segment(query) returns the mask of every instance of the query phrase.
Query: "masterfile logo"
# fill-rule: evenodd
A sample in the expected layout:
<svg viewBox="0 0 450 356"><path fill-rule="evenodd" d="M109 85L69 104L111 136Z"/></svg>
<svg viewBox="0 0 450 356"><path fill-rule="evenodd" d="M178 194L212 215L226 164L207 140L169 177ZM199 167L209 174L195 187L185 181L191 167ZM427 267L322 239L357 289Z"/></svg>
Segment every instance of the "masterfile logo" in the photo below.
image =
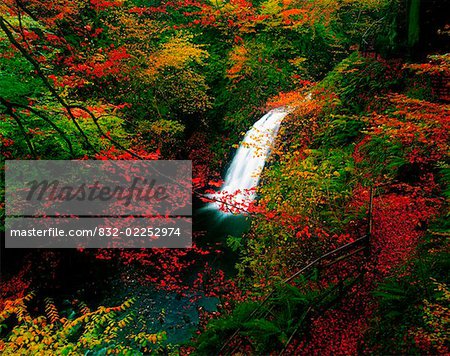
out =
<svg viewBox="0 0 450 356"><path fill-rule="evenodd" d="M72 247L83 248L136 248L161 247L178 248L191 246L192 224L192 178L191 161L37 161L7 161L5 166L6 210L6 247L27 248L39 247L62 248Z"/></svg>

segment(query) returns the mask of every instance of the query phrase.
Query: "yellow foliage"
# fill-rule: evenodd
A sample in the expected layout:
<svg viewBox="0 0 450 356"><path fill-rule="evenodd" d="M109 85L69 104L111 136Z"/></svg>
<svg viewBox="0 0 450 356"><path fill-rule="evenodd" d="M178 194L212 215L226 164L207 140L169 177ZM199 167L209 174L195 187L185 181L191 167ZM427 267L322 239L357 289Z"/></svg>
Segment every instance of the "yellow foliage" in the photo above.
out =
<svg viewBox="0 0 450 356"><path fill-rule="evenodd" d="M148 75L153 76L164 69L169 68L182 69L188 65L192 64L203 65L205 60L208 58L208 52L199 45L193 44L191 41L193 37L192 35L183 35L182 34L171 38L168 42L164 43L158 51L149 57L149 69L146 71Z"/></svg>
<svg viewBox="0 0 450 356"><path fill-rule="evenodd" d="M158 34L160 32L158 24L154 20L129 12L125 12L119 8L119 9L114 10L114 17L104 20L105 25L111 30L111 33L119 43L123 42L122 46L126 48L127 52L140 62L145 64L150 54L155 50L152 47L152 41ZM123 41L123 34L126 33L126 41Z"/></svg>
<svg viewBox="0 0 450 356"><path fill-rule="evenodd" d="M282 3L278 0L267 0L267 1L261 4L261 13L265 15L275 15L279 14L286 5L289 5L284 2Z"/></svg>

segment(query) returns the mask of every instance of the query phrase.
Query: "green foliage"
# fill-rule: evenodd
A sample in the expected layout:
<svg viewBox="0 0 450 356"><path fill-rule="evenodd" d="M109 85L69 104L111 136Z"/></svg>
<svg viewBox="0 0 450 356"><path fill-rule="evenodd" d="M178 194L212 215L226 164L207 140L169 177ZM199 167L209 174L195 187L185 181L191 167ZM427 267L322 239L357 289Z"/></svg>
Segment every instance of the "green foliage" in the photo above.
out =
<svg viewBox="0 0 450 356"><path fill-rule="evenodd" d="M55 152L58 152L58 159L66 159L76 157L82 157L91 152L87 149L83 139L73 123L64 114L57 114L61 111L57 108L54 108L55 111L50 111L51 116L41 110L46 117L63 132L72 145L73 155L70 153L67 142L64 139L47 121L32 113L19 113L23 124L27 130L27 134L39 155L43 159L55 159ZM28 153L28 149L22 133L19 128L16 122L9 118L0 122L0 129L4 137L14 140L15 144L9 148L12 152L12 157L23 157ZM106 115L98 119L98 123L104 132L109 134L111 138L116 140L126 147L129 147L129 135L124 130L123 119L113 115L110 116ZM93 147L100 151L106 149L111 146L110 142L100 134L97 127L91 118L78 118L77 122L88 138Z"/></svg>
<svg viewBox="0 0 450 356"><path fill-rule="evenodd" d="M167 157L177 152L177 147L181 146L181 141L184 137L185 126L177 121L162 119L152 121L143 121L138 124L138 129L144 139L151 143L154 146L153 149L158 149L164 153Z"/></svg>
<svg viewBox="0 0 450 356"><path fill-rule="evenodd" d="M357 138L361 135L361 131L365 126L364 122L357 116L335 115L330 114L330 117L324 120L322 133L319 133L315 139L315 147L334 148L344 147L356 141Z"/></svg>
<svg viewBox="0 0 450 356"><path fill-rule="evenodd" d="M230 316L212 320L208 323L207 328L199 337L195 346L197 354L202 355L217 353L220 347L226 339L232 335L236 329L238 329L242 323L246 321L257 305L256 303L247 302L237 305Z"/></svg>
<svg viewBox="0 0 450 356"><path fill-rule="evenodd" d="M440 169L440 179L442 183L443 189L443 196L447 198L448 199L450 199L450 165L448 164L444 164Z"/></svg>
<svg viewBox="0 0 450 356"><path fill-rule="evenodd" d="M4 56L0 56L0 96L7 100L14 101L24 104L27 104L29 98L36 98L43 94L43 86L41 81L32 75L33 71L31 64L20 55L11 51L8 47L6 42L0 40L0 52L5 54Z"/></svg>
<svg viewBox="0 0 450 356"><path fill-rule="evenodd" d="M331 248L322 234L338 234L344 232L348 222L359 218L360 210L351 208L347 205L352 197L354 187L363 179L360 175L355 174L355 164L351 154L352 146L330 148L335 144L331 141L319 148L299 150L297 142L294 138L284 149L280 157L280 162L274 163L263 174L264 183L259 189L260 198L259 204L279 218L268 219L263 216L254 218L251 231L247 236L247 248L243 255L242 265L254 272L256 276L269 278L275 272L289 273L291 264L306 263L312 254L317 256ZM332 134L327 131L322 137L318 136L319 141ZM346 132L336 140L348 139ZM333 131L334 126L328 128ZM308 249L304 248L307 243Z"/></svg>
<svg viewBox="0 0 450 356"><path fill-rule="evenodd" d="M33 293L25 297L5 302L4 307L0 314L0 350L3 355L55 354L64 355L94 354L99 355L115 354L126 355L140 355L156 351L161 347L161 343L165 338L165 332L151 334L135 325L135 316L128 311L134 300L128 300L116 307L99 307L96 311L91 311L81 302L79 314L73 311L66 311L67 317L61 317L52 299L47 298L45 302L46 315L32 316L27 306L33 297Z"/></svg>
<svg viewBox="0 0 450 356"><path fill-rule="evenodd" d="M331 211L337 212L350 196L354 163L349 152L341 149L310 149L304 152L308 155L302 160L295 159L295 155L286 158L284 162L280 164L279 168L267 173L265 186L261 188L262 194L277 194L270 198L269 209L284 209L285 211L303 210L311 221L321 221L328 220L330 225L344 223L341 218L331 222L323 215Z"/></svg>
<svg viewBox="0 0 450 356"><path fill-rule="evenodd" d="M207 93L208 89L204 76L198 73L179 71L168 69L155 79L152 83L156 92L155 99L158 103L158 110L161 115L169 115L174 112L178 117L182 119L189 115L204 113L211 106L209 97Z"/></svg>
<svg viewBox="0 0 450 356"><path fill-rule="evenodd" d="M294 321L302 321L302 317L307 311L310 304L317 296L317 292L302 292L299 288L286 284L287 285L276 285L273 295L265 305L260 307L258 303L252 302L241 303L237 305L231 314L223 316L217 319L213 319L208 323L205 331L200 335L195 344L196 354L203 355L216 354L228 338L238 330L239 332L232 342L236 342L241 337L248 338L256 354L265 354L271 351L279 349L283 346L289 336L298 326Z"/></svg>
<svg viewBox="0 0 450 356"><path fill-rule="evenodd" d="M358 164L361 169L372 172L370 173L373 177L377 177L381 176L393 178L397 175L399 168L406 164L407 162L405 155L404 148L400 142L390 141L387 138L375 136L359 150L365 155L366 159Z"/></svg>
<svg viewBox="0 0 450 356"><path fill-rule="evenodd" d="M381 94L391 87L398 83L399 79L388 72L387 66L383 63L374 59L362 57L359 52L353 52L350 56L337 65L324 79L318 86L326 91L330 91L337 95L339 99L339 103L338 107L340 113L361 114L366 109L368 101Z"/></svg>
<svg viewBox="0 0 450 356"><path fill-rule="evenodd" d="M242 237L229 236L226 241L227 245L234 251L238 251L243 247L244 241Z"/></svg>

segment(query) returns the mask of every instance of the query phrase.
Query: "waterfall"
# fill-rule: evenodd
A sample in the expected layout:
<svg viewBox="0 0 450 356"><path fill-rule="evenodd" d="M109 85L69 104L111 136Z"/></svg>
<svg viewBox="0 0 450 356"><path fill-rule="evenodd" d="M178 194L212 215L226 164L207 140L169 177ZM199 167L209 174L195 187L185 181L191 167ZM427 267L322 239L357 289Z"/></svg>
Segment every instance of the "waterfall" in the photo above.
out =
<svg viewBox="0 0 450 356"><path fill-rule="evenodd" d="M236 153L225 176L225 179L220 191L210 195L210 199L216 200L208 205L213 208L218 209L222 206L222 210L233 212L240 212L245 211L248 206L256 197L256 188L266 161L269 157L272 146L277 134L281 123L283 119L290 111L284 108L278 108L270 111L254 124L251 129L247 132Z"/></svg>

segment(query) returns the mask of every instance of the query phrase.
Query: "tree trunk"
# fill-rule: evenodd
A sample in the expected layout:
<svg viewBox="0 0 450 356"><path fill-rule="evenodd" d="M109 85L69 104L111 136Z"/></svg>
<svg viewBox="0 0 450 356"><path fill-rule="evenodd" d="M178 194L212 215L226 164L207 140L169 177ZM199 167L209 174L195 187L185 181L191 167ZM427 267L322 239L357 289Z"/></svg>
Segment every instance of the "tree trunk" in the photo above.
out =
<svg viewBox="0 0 450 356"><path fill-rule="evenodd" d="M408 17L408 46L411 47L415 46L419 42L420 36L420 0L410 0L409 10Z"/></svg>

